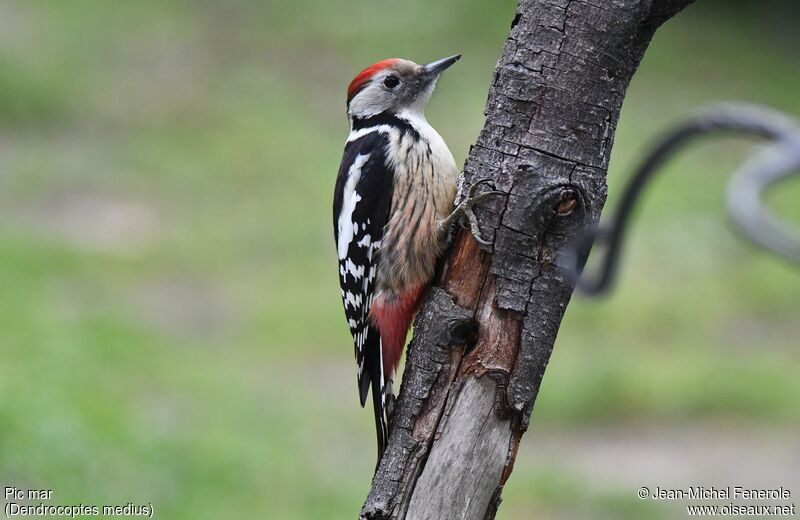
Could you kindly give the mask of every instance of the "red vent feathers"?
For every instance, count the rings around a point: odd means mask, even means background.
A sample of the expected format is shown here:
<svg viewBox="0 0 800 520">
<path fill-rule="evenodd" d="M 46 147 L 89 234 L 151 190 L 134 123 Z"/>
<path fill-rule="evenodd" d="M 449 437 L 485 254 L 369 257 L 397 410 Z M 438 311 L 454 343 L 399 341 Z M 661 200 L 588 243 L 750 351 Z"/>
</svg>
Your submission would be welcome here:
<svg viewBox="0 0 800 520">
<path fill-rule="evenodd" d="M 348 87 L 347 93 L 348 95 L 347 100 L 348 104 L 354 96 L 366 82 L 374 76 L 379 71 L 391 66 L 399 60 L 395 57 L 390 59 L 386 59 L 373 64 L 361 71 L 351 82 Z"/>
</svg>

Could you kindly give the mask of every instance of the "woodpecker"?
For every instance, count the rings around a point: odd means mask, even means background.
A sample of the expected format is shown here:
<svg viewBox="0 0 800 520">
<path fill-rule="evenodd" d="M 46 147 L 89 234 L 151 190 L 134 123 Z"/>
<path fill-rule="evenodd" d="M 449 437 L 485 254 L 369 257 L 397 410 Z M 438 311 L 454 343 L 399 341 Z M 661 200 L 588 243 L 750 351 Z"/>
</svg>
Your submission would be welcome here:
<svg viewBox="0 0 800 520">
<path fill-rule="evenodd" d="M 447 245 L 456 192 L 458 169 L 452 154 L 440 135 L 426 120 L 424 111 L 441 73 L 459 59 L 459 54 L 422 65 L 403 59 L 386 59 L 367 67 L 354 78 L 347 89 L 347 111 L 350 129 L 335 185 L 333 207 L 333 225 L 338 257 L 341 292 L 345 313 L 354 342 L 360 400 L 363 407 L 371 388 L 378 444 L 378 461 L 382 456 L 388 442 L 388 427 L 393 405 L 392 378 L 403 352 L 408 329 L 426 294 L 438 259 Z"/>
</svg>

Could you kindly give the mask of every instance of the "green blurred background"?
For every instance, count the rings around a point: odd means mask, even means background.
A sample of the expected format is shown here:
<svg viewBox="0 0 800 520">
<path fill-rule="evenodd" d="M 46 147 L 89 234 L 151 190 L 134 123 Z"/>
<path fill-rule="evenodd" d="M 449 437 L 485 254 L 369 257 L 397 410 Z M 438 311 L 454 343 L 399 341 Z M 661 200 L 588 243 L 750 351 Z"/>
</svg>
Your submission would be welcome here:
<svg viewBox="0 0 800 520">
<path fill-rule="evenodd" d="M 514 11 L 514 1 L 387 2 L 4 0 L 0 4 L 0 484 L 54 489 L 54 503 L 153 503 L 158 519 L 266 518 L 285 519 L 354 519 L 369 486 L 375 453 L 371 412 L 358 407 L 352 349 L 340 302 L 331 232 L 331 194 L 346 130 L 344 87 L 361 68 L 383 57 L 400 56 L 423 62 L 461 51 L 465 57 L 443 77 L 428 113 L 461 164 L 482 125 L 487 88 Z M 639 212 L 618 290 L 598 303 L 575 299 L 568 310 L 498 518 L 683 518 L 682 504 L 643 502 L 634 496 L 640 485 L 783 484 L 799 494 L 800 438 L 800 276 L 797 269 L 751 248 L 731 234 L 722 214 L 725 178 L 752 147 L 743 141 L 717 141 L 691 149 L 655 182 Z M 737 2 L 706 0 L 686 10 L 658 32 L 626 99 L 610 166 L 610 205 L 646 144 L 680 115 L 710 100 L 733 99 L 761 102 L 800 116 L 800 36 L 791 2 Z M 795 183 L 771 196 L 771 206 L 785 217 L 800 222 L 800 186 Z"/>
</svg>

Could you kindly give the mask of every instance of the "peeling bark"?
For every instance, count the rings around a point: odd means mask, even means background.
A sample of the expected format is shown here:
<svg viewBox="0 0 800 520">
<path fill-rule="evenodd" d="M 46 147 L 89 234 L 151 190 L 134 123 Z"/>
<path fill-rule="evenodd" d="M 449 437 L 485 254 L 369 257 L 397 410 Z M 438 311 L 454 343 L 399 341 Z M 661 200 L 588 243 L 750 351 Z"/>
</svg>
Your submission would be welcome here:
<svg viewBox="0 0 800 520">
<path fill-rule="evenodd" d="M 520 0 L 502 56 L 496 67 L 486 107 L 486 123 L 470 153 L 461 179 L 464 187 L 486 178 L 507 195 L 494 197 L 477 210 L 483 237 L 495 241 L 492 250 L 482 249 L 467 231 L 459 232 L 438 281 L 416 321 L 386 454 L 380 463 L 360 517 L 364 519 L 494 519 L 504 482 L 509 478 L 522 434 L 527 430 L 536 396 L 573 286 L 566 273 L 556 262 L 558 253 L 582 230 L 597 223 L 606 195 L 605 178 L 615 131 L 625 91 L 656 28 L 693 0 Z"/>
</svg>

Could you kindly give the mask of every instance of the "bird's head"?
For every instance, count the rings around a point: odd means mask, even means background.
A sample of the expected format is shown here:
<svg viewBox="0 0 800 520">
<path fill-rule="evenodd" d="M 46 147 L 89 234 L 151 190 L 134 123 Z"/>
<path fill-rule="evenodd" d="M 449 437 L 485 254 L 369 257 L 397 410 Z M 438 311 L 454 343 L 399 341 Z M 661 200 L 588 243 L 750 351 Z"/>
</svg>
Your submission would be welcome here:
<svg viewBox="0 0 800 520">
<path fill-rule="evenodd" d="M 385 112 L 398 113 L 404 110 L 421 114 L 431 97 L 437 80 L 442 72 L 460 58 L 459 54 L 429 63 L 425 65 L 420 65 L 408 60 L 394 58 L 380 61 L 364 69 L 353 79 L 348 88 L 347 97 L 348 115 L 352 118 L 366 118 Z"/>
</svg>

